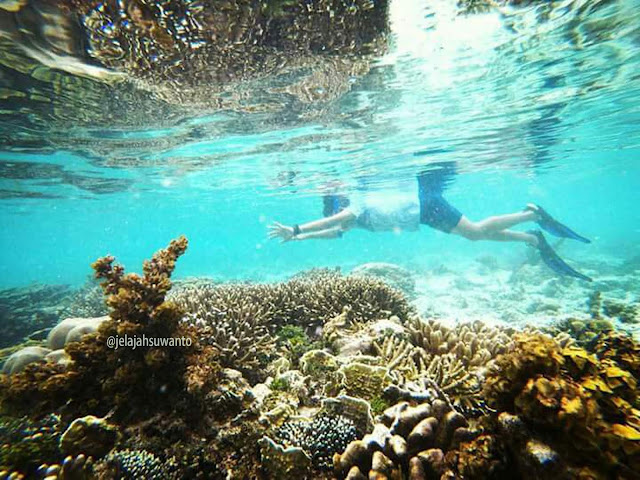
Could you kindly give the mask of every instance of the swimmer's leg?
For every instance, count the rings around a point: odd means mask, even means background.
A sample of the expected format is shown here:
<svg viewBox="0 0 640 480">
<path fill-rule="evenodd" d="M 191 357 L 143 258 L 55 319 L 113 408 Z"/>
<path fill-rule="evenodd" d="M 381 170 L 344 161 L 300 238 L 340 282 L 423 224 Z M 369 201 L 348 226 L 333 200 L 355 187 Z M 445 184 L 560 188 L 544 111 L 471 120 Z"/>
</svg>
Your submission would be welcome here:
<svg viewBox="0 0 640 480">
<path fill-rule="evenodd" d="M 479 222 L 473 222 L 464 216 L 461 217 L 459 222 L 450 232 L 456 234 L 473 241 L 482 240 L 509 242 L 522 242 L 534 246 L 538 246 L 538 238 L 532 234 L 507 230 L 508 227 L 528 221 L 535 220 L 535 214 L 532 219 L 529 211 L 520 213 L 511 214 L 488 218 Z"/>
</svg>

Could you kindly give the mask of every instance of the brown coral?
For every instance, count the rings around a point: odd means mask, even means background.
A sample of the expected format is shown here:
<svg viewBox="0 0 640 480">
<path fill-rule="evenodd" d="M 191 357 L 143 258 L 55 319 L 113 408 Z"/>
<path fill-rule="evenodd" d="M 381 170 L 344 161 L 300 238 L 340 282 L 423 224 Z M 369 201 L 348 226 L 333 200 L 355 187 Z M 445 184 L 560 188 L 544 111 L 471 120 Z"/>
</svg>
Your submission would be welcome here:
<svg viewBox="0 0 640 480">
<path fill-rule="evenodd" d="M 103 415 L 113 410 L 117 418 L 145 417 L 162 410 L 186 407 L 183 394 L 186 380 L 193 382 L 194 371 L 187 372 L 187 362 L 207 352 L 198 344 L 193 331 L 179 324 L 183 312 L 175 305 L 163 299 L 171 286 L 170 277 L 178 257 L 183 254 L 187 246 L 187 238 L 181 237 L 170 243 L 169 247 L 158 252 L 143 265 L 144 276 L 125 274 L 122 266 L 114 264 L 114 257 L 103 257 L 93 264 L 97 278 L 103 279 L 102 287 L 107 297 L 107 303 L 111 309 L 110 320 L 103 322 L 95 334 L 86 335 L 82 341 L 69 344 L 65 347 L 72 361 L 66 370 L 57 365 L 46 364 L 30 366 L 10 379 L 3 378 L 2 403 L 4 408 L 21 411 L 34 415 L 43 410 L 61 409 L 76 417 L 89 413 Z M 152 345 L 110 349 L 109 337 L 162 338 L 184 337 L 189 340 L 182 347 L 166 348 Z M 195 415 L 198 409 L 186 408 L 185 414 Z"/>
<path fill-rule="evenodd" d="M 373 432 L 349 444 L 343 453 L 334 456 L 334 464 L 336 475 L 340 478 L 378 478 L 384 475 L 388 478 L 401 478 L 406 465 L 410 467 L 410 478 L 438 478 L 447 471 L 444 460 L 445 452 L 457 446 L 462 442 L 472 440 L 478 434 L 470 429 L 466 420 L 461 414 L 452 410 L 445 401 L 435 400 L 430 403 L 424 403 L 412 406 L 407 402 L 401 402 L 386 410 L 380 418 L 381 422 L 374 426 Z"/>
<path fill-rule="evenodd" d="M 637 390 L 638 372 L 632 368 L 638 365 L 638 347 L 632 339 L 615 334 L 603 337 L 597 346 L 595 355 L 575 346 L 562 347 L 550 338 L 542 335 L 530 334 L 517 336 L 515 350 L 498 358 L 495 368 L 488 376 L 485 385 L 485 394 L 493 406 L 509 414 L 519 415 L 517 422 L 509 421 L 508 425 L 523 424 L 517 430 L 530 432 L 528 438 L 539 447 L 526 446 L 533 452 L 540 453 L 548 449 L 561 457 L 571 471 L 589 470 L 600 476 L 627 476 L 640 466 L 640 402 Z M 516 430 L 502 426 L 503 434 L 511 434 Z M 515 444 L 512 438 L 508 444 Z M 524 448 L 521 440 L 519 448 Z"/>
</svg>

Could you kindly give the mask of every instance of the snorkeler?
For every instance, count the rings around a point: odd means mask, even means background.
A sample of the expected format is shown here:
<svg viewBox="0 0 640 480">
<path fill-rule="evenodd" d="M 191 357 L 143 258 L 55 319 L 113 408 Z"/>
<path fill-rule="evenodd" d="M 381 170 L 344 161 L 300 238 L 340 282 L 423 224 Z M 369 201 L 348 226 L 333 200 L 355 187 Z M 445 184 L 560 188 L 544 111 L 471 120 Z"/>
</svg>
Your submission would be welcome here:
<svg viewBox="0 0 640 480">
<path fill-rule="evenodd" d="M 438 164 L 439 169 L 421 173 L 418 177 L 418 195 L 401 193 L 379 193 L 368 195 L 358 201 L 352 201 L 341 195 L 324 195 L 324 218 L 300 225 L 288 226 L 275 222 L 269 226 L 269 239 L 280 238 L 282 242 L 315 239 L 331 239 L 340 237 L 351 228 L 360 228 L 372 231 L 417 231 L 421 223 L 444 232 L 458 235 L 473 241 L 482 240 L 509 242 L 523 242 L 538 249 L 542 259 L 551 269 L 557 273 L 591 281 L 589 277 L 578 272 L 564 262 L 547 242 L 541 231 L 533 230 L 526 232 L 513 231 L 508 228 L 521 223 L 533 221 L 546 231 L 556 236 L 573 239 L 586 243 L 591 242 L 556 220 L 538 205 L 528 204 L 522 212 L 489 217 L 477 222 L 472 222 L 443 198 L 445 182 L 455 170 L 450 162 Z"/>
</svg>

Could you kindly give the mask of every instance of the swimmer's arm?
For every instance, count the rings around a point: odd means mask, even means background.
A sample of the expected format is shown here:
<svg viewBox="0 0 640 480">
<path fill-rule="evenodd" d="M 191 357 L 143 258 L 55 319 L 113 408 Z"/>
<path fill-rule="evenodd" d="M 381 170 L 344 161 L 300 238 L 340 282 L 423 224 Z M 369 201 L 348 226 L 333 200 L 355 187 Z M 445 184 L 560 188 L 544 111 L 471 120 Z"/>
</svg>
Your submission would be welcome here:
<svg viewBox="0 0 640 480">
<path fill-rule="evenodd" d="M 334 227 L 339 227 L 346 226 L 353 222 L 356 218 L 349 208 L 347 208 L 336 214 L 331 216 L 314 221 L 299 225 L 300 233 L 304 234 L 312 232 L 318 232 L 330 229 Z"/>
<path fill-rule="evenodd" d="M 285 225 L 275 222 L 267 227 L 269 231 L 268 236 L 271 239 L 280 238 L 281 242 L 285 242 L 296 239 L 319 238 L 335 238 L 339 234 L 329 237 L 325 236 L 328 230 L 345 231 L 353 227 L 355 223 L 356 215 L 348 209 L 346 209 L 335 215 L 298 226 L 299 232 L 296 238 L 294 238 L 295 231 L 295 227 Z M 322 232 L 323 236 L 315 237 L 308 236 L 309 234 Z M 304 237 L 300 238 L 301 234 Z"/>
<path fill-rule="evenodd" d="M 344 231 L 341 226 L 312 232 L 306 233 L 301 233 L 291 239 L 300 241 L 302 240 L 317 239 L 331 239 L 341 237 Z"/>
</svg>

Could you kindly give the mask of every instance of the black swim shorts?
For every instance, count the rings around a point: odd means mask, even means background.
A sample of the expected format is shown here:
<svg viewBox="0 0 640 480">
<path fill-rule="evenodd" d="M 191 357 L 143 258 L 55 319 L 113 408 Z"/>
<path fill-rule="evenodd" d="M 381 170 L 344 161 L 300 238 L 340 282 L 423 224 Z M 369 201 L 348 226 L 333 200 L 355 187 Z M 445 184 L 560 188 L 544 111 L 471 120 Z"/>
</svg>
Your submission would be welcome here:
<svg viewBox="0 0 640 480">
<path fill-rule="evenodd" d="M 451 205 L 439 194 L 428 194 L 420 195 L 420 223 L 425 224 L 431 227 L 442 231 L 448 233 L 457 226 L 462 216 L 461 212 Z"/>
</svg>

